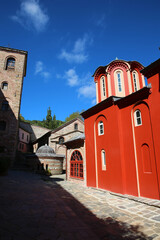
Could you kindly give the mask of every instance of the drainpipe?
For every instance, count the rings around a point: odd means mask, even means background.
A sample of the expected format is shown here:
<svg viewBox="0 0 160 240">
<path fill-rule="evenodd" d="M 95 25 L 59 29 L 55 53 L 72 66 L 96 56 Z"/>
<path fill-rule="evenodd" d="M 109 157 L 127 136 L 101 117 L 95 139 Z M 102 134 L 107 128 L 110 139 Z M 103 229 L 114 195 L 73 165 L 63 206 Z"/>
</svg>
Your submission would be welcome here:
<svg viewBox="0 0 160 240">
<path fill-rule="evenodd" d="M 67 165 L 67 145 L 66 148 L 66 181 L 67 179 L 67 174 L 68 176 L 67 170 L 68 172 Z"/>
</svg>

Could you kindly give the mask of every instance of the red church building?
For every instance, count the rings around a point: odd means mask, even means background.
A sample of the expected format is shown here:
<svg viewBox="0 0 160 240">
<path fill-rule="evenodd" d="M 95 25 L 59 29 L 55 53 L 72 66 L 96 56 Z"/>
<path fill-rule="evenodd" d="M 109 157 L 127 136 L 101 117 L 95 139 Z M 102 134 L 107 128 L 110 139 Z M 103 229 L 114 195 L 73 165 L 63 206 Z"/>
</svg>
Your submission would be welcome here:
<svg viewBox="0 0 160 240">
<path fill-rule="evenodd" d="M 87 186 L 105 189 L 113 192 L 156 199 L 160 199 L 160 59 L 145 68 L 139 62 L 133 61 L 116 60 L 105 66 L 101 66 L 97 68 L 94 74 L 94 80 L 96 84 L 96 88 L 97 104 L 86 111 L 82 113 L 85 123 L 86 164 L 86 178 Z M 148 85 L 145 84 L 145 77 L 147 77 Z"/>
</svg>

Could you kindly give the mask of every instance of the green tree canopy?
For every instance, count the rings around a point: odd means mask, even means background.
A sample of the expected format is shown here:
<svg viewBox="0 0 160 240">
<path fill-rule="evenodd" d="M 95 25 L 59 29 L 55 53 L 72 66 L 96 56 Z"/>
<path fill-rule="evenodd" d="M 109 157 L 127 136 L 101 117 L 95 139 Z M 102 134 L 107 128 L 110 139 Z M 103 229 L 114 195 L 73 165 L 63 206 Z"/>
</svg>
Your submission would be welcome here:
<svg viewBox="0 0 160 240">
<path fill-rule="evenodd" d="M 83 119 L 82 116 L 81 116 L 79 111 L 75 111 L 77 112 L 73 112 L 73 113 L 68 116 L 70 117 L 66 117 L 65 122 L 71 121 L 72 119 L 77 118 Z"/>
<path fill-rule="evenodd" d="M 54 114 L 52 119 L 52 112 L 50 108 L 50 107 L 47 109 L 47 113 L 46 118 L 41 121 L 39 120 L 25 120 L 23 116 L 20 113 L 19 117 L 19 120 L 22 121 L 38 126 L 44 127 L 50 129 L 54 129 L 58 127 L 64 123 L 64 122 L 60 120 L 56 120 L 56 115 Z"/>
</svg>

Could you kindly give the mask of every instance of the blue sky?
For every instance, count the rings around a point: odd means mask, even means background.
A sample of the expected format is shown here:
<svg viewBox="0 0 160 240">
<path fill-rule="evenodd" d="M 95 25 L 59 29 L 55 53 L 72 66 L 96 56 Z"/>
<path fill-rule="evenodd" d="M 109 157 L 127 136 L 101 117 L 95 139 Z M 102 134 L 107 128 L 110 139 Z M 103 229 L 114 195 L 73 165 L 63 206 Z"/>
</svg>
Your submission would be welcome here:
<svg viewBox="0 0 160 240">
<path fill-rule="evenodd" d="M 95 85 L 92 76 L 96 68 L 102 65 L 106 65 L 114 59 L 135 60 L 146 66 L 160 57 L 160 0 L 136 0 L 132 1 L 120 0 L 33 0 L 9 0 L 7 1 L 1 1 L 0 16 L 0 45 L 4 46 L 28 51 L 27 75 L 24 80 L 21 107 L 21 113 L 25 119 L 35 120 L 43 120 L 46 116 L 47 109 L 50 105 L 53 114 L 56 114 L 56 118 L 62 121 L 73 112 L 77 111 L 86 110 L 95 104 Z"/>
</svg>

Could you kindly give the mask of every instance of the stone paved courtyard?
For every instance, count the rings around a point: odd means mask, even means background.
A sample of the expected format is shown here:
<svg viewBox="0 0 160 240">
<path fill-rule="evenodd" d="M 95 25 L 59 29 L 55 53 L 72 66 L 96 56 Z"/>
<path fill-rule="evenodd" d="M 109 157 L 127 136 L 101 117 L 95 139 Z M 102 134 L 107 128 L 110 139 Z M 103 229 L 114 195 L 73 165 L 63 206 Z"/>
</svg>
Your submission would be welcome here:
<svg viewBox="0 0 160 240">
<path fill-rule="evenodd" d="M 104 191 L 94 189 L 81 186 L 75 183 L 65 181 L 63 176 L 45 177 L 28 172 L 20 171 L 10 171 L 8 176 L 0 176 L 0 240 L 51 240 L 94 239 L 92 240 L 100 239 L 104 240 L 111 239 L 160 239 L 160 202 L 154 200 L 134 198 L 125 197 Z"/>
</svg>

